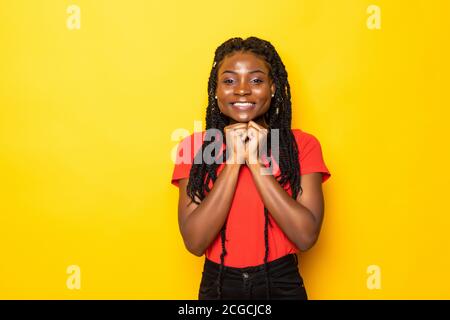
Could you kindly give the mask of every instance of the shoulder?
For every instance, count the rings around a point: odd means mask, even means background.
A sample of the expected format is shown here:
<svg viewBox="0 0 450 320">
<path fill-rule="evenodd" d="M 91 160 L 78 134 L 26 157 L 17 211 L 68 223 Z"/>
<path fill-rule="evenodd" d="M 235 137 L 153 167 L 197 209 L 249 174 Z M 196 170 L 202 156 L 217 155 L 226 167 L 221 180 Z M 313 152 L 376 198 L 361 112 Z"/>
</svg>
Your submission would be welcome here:
<svg viewBox="0 0 450 320">
<path fill-rule="evenodd" d="M 322 148 L 320 143 L 318 139 L 315 135 L 305 131 L 298 129 L 291 129 L 294 135 L 298 146 L 299 158 L 301 164 L 300 169 L 302 175 L 315 172 L 322 172 L 322 182 L 326 181 L 331 175 L 326 165 L 323 157 Z"/>
<path fill-rule="evenodd" d="M 205 131 L 195 132 L 191 134 L 188 134 L 181 138 L 177 144 L 176 150 L 175 165 L 184 164 L 191 164 L 197 151 L 201 149 L 202 144 Z"/>
<path fill-rule="evenodd" d="M 206 131 L 198 131 L 187 135 L 181 140 L 181 142 L 193 140 L 197 138 L 203 139 L 204 135 L 205 135 Z"/>
<path fill-rule="evenodd" d="M 316 146 L 320 146 L 320 142 L 317 137 L 313 134 L 305 131 L 298 128 L 291 129 L 291 130 L 297 143 L 299 151 L 301 151 L 307 149 L 313 148 Z"/>
<path fill-rule="evenodd" d="M 187 135 L 179 141 L 179 146 L 183 148 L 189 147 L 192 149 L 196 149 L 198 148 L 198 144 L 203 142 L 206 131 L 198 131 Z"/>
</svg>

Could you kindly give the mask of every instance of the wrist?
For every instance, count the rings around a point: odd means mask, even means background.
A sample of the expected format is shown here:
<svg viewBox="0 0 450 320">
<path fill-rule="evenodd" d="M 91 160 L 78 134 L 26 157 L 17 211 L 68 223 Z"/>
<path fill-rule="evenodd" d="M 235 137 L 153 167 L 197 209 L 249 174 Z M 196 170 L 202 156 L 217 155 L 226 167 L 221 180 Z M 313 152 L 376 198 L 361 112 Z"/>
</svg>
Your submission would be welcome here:
<svg viewBox="0 0 450 320">
<path fill-rule="evenodd" d="M 232 162 L 227 162 L 225 166 L 228 170 L 236 171 L 240 171 L 239 170 L 241 166 L 241 164 L 240 163 Z"/>
<path fill-rule="evenodd" d="M 246 164 L 248 168 L 249 168 L 252 173 L 258 173 L 260 171 L 261 165 L 259 162 L 254 162 L 256 163 L 248 163 Z"/>
</svg>

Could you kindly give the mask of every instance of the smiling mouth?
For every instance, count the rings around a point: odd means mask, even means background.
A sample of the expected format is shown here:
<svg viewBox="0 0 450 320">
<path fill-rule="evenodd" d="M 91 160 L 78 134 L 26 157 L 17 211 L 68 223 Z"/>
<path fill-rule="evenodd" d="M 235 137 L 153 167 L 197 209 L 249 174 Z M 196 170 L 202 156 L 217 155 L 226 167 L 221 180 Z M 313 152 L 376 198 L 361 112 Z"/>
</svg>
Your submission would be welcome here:
<svg viewBox="0 0 450 320">
<path fill-rule="evenodd" d="M 256 105 L 256 103 L 252 102 L 234 102 L 229 104 L 231 105 L 231 106 L 240 110 L 247 110 L 255 107 Z"/>
</svg>

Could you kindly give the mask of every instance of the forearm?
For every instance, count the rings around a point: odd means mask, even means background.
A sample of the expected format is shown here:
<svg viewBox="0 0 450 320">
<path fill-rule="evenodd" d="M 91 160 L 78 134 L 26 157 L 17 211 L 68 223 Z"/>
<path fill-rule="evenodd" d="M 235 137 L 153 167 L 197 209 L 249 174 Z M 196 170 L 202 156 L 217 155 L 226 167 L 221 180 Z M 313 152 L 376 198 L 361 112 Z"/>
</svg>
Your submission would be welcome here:
<svg viewBox="0 0 450 320">
<path fill-rule="evenodd" d="M 308 250 L 318 238 L 319 223 L 310 210 L 291 197 L 279 184 L 273 175 L 261 175 L 260 170 L 261 166 L 257 164 L 249 166 L 256 186 L 265 206 L 269 211 L 276 222 L 290 240 L 301 250 Z"/>
<path fill-rule="evenodd" d="M 228 215 L 234 195 L 239 173 L 240 165 L 235 165 L 225 164 L 225 166 L 218 176 L 212 189 L 195 210 L 189 216 L 181 227 L 181 231 L 185 240 L 192 252 L 199 256 L 203 255 L 204 252 L 216 237 L 220 231 Z"/>
</svg>

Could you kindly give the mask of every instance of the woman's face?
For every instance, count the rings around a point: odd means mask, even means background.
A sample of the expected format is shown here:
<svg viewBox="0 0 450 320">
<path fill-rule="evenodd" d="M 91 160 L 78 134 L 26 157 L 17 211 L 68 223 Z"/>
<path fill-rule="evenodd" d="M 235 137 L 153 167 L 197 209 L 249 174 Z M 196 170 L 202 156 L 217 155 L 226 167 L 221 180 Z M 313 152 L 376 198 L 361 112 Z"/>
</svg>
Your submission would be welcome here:
<svg viewBox="0 0 450 320">
<path fill-rule="evenodd" d="M 223 60 L 218 69 L 216 94 L 219 108 L 222 113 L 230 118 L 230 123 L 234 123 L 239 122 L 244 123 L 258 119 L 267 112 L 270 106 L 272 96 L 275 92 L 275 86 L 269 76 L 269 67 L 265 60 L 254 53 L 238 51 L 226 56 Z"/>
</svg>

